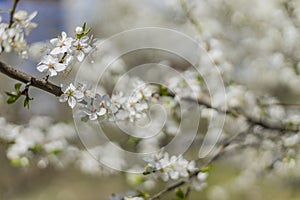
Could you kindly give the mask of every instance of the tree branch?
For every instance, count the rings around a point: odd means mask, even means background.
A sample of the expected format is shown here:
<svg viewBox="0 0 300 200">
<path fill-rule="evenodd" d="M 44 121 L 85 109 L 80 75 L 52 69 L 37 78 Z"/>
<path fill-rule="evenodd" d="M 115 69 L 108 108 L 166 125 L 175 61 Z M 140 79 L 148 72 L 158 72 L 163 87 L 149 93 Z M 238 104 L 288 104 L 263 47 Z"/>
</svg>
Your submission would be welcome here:
<svg viewBox="0 0 300 200">
<path fill-rule="evenodd" d="M 5 63 L 0 61 L 0 72 L 8 76 L 13 79 L 18 80 L 26 84 L 29 83 L 31 84 L 29 85 L 40 89 L 50 93 L 56 96 L 61 96 L 63 92 L 61 91 L 61 87 L 58 86 L 54 84 L 43 79 L 40 79 L 32 76 L 26 73 L 14 68 L 11 66 Z"/>
</svg>

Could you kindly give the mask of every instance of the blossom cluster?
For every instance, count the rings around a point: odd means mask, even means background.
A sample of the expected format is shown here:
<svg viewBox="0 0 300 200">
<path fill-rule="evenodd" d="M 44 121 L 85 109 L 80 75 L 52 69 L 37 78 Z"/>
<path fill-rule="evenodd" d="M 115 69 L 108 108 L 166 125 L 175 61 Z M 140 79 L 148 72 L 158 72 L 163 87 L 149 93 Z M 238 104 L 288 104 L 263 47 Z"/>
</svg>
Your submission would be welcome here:
<svg viewBox="0 0 300 200">
<path fill-rule="evenodd" d="M 29 35 L 31 31 L 37 27 L 37 24 L 33 22 L 32 21 L 37 14 L 37 12 L 36 11 L 28 15 L 27 11 L 21 10 L 17 11 L 19 12 L 14 13 L 12 21 L 10 23 L 6 23 L 2 21 L 2 17 L 0 15 L 0 55 L 3 51 L 8 53 L 14 51 L 19 53 L 23 58 L 27 58 L 28 54 L 28 48 L 27 43 L 25 39 L 25 36 Z"/>
<path fill-rule="evenodd" d="M 46 72 L 49 77 L 56 76 L 60 73 L 70 69 L 73 64 L 77 61 L 82 63 L 87 54 L 89 54 L 93 49 L 95 41 L 91 35 L 91 37 L 87 35 L 91 29 L 86 29 L 86 24 L 84 24 L 83 27 L 77 27 L 75 31 L 75 37 L 68 37 L 67 33 L 63 32 L 61 34 L 58 38 L 54 38 L 50 40 L 52 47 L 47 50 L 47 55 L 43 56 L 36 69 L 41 72 Z"/>
<path fill-rule="evenodd" d="M 164 181 L 166 182 L 170 180 L 187 179 L 188 179 L 191 174 L 197 171 L 198 171 L 195 161 L 189 161 L 185 159 L 184 159 L 182 155 L 176 156 L 175 155 L 171 156 L 166 152 L 161 152 L 152 156 L 144 159 L 147 163 L 144 174 L 146 175 L 150 174 L 155 178 L 160 178 Z M 209 172 L 202 172 L 200 171 L 195 178 L 192 179 L 192 183 L 191 185 L 194 189 L 199 190 L 200 190 L 206 185 L 205 181 L 207 177 L 208 173 Z"/>
<path fill-rule="evenodd" d="M 133 83 L 137 87 L 136 91 L 133 91 L 133 94 L 129 96 L 125 96 L 125 94 L 121 92 L 114 93 L 111 97 L 107 94 L 102 95 L 96 92 L 92 91 L 91 87 L 84 83 L 79 83 L 75 84 L 71 83 L 62 87 L 63 94 L 61 95 L 60 100 L 62 102 L 68 102 L 68 105 L 73 109 L 78 102 L 80 111 L 77 116 L 82 117 L 80 118 L 91 120 L 93 121 L 99 118 L 112 120 L 121 119 L 129 119 L 130 121 L 134 121 L 142 118 L 146 116 L 149 109 L 149 105 L 151 102 L 153 92 L 152 88 L 140 80 Z"/>
<path fill-rule="evenodd" d="M 114 152 L 109 145 L 96 146 L 88 151 L 85 149 L 80 149 L 76 143 L 76 133 L 72 124 L 59 122 L 55 123 L 51 118 L 43 116 L 37 116 L 30 119 L 28 123 L 24 125 L 19 125 L 7 122 L 3 117 L 0 117 L 0 143 L 7 145 L 7 151 L 6 155 L 13 166 L 20 166 L 25 167 L 35 165 L 39 168 L 42 169 L 52 166 L 59 169 L 63 169 L 73 164 L 80 169 L 83 173 L 90 174 L 97 176 L 106 175 L 114 173 L 116 172 L 99 164 L 99 160 L 103 160 L 107 159 L 107 155 L 103 154 L 103 152 L 108 152 L 115 155 L 113 159 L 109 156 L 110 162 L 122 162 L 122 157 Z M 97 159 L 91 156 L 89 152 L 93 152 L 93 155 L 97 155 Z"/>
</svg>

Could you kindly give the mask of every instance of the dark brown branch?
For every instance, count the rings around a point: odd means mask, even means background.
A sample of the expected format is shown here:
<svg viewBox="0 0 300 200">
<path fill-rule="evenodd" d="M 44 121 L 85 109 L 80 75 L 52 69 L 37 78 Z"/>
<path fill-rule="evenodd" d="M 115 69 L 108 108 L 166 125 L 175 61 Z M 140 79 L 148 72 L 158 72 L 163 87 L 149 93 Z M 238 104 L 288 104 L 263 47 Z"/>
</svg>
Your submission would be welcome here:
<svg viewBox="0 0 300 200">
<path fill-rule="evenodd" d="M 30 86 L 32 86 L 40 89 L 50 93 L 56 96 L 61 96 L 63 92 L 61 91 L 61 87 L 58 86 L 54 84 L 43 79 L 40 79 L 32 76 L 26 73 L 14 68 L 11 66 L 5 63 L 0 61 L 0 72 L 8 76 L 13 79 L 18 80 L 26 84 L 30 83 Z"/>
<path fill-rule="evenodd" d="M 13 20 L 14 14 L 16 10 L 17 5 L 20 0 L 14 0 L 13 6 L 10 12 L 10 16 L 8 28 L 11 28 L 13 24 Z"/>
</svg>

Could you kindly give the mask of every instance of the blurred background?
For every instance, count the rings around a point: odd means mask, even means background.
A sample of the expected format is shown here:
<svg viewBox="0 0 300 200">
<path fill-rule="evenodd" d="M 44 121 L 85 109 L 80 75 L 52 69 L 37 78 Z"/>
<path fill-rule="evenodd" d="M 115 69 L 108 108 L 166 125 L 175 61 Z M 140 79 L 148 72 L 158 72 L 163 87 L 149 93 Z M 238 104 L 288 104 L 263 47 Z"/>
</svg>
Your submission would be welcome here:
<svg viewBox="0 0 300 200">
<path fill-rule="evenodd" d="M 195 0 L 187 1 L 195 18 L 199 19 L 199 24 L 194 24 L 189 21 L 179 0 L 73 0 L 21 0 L 17 9 L 23 9 L 29 12 L 38 11 L 38 15 L 33 21 L 39 25 L 28 38 L 28 43 L 38 43 L 58 36 L 63 31 L 73 35 L 75 26 L 80 26 L 85 22 L 93 28 L 92 33 L 97 38 L 104 39 L 125 30 L 143 27 L 161 27 L 173 29 L 182 32 L 199 41 L 204 41 L 216 50 L 211 53 L 213 57 L 228 78 L 246 86 L 259 94 L 269 93 L 284 102 L 297 103 L 300 96 L 300 64 L 300 42 L 299 37 L 300 1 L 270 0 L 263 1 L 229 0 Z M 71 166 L 60 170 L 50 166 L 42 170 L 35 166 L 31 166 L 23 168 L 12 167 L 6 156 L 6 146 L 0 146 L 0 200 L 53 200 L 108 199 L 112 193 L 122 193 L 135 188 L 126 181 L 126 175 L 96 176 L 83 173 L 75 167 Z M 211 200 L 215 199 L 222 200 L 232 199 L 259 200 L 300 200 L 300 179 L 293 180 L 289 179 L 256 179 L 246 174 L 241 177 L 241 170 L 238 165 L 227 162 L 225 156 L 215 164 L 215 168 L 208 180 L 209 187 L 200 192 L 192 192 L 191 199 Z M 10 91 L 13 87 L 14 81 L 0 74 L 0 113 L 8 122 L 16 124 L 27 124 L 33 116 L 48 116 L 59 122 L 72 123 L 72 113 L 66 105 L 58 102 L 56 97 L 36 89 L 30 90 L 35 99 L 29 110 L 23 108 L 22 101 L 12 105 L 5 105 L 5 91 Z M 151 61 L 162 62 L 167 58 L 170 65 L 176 69 L 185 69 L 189 67 L 188 63 L 170 56 L 162 59 L 144 51 L 123 59 L 123 65 L 129 68 L 139 64 Z M 36 76 L 43 77 L 36 70 L 36 65 L 38 61 L 32 58 L 26 61 L 19 59 L 17 55 L 6 55 L 1 55 L 1 59 L 22 70 Z M 0 0 L 0 8 L 11 9 L 13 0 Z M 53 82 L 68 81 L 71 77 L 55 78 Z M 291 2 L 293 11 L 289 10 L 287 2 Z M 3 20 L 8 19 L 8 14 L 2 13 Z M 181 48 L 179 43 L 173 42 L 176 47 Z M 161 199 L 173 199 L 171 195 Z"/>
</svg>

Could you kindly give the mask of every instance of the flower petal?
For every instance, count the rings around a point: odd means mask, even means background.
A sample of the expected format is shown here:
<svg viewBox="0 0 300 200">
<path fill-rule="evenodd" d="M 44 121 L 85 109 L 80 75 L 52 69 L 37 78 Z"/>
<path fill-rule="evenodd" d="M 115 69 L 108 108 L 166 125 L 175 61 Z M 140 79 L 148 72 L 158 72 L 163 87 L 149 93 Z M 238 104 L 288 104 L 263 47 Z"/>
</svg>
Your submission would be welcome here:
<svg viewBox="0 0 300 200">
<path fill-rule="evenodd" d="M 78 61 L 81 62 L 84 60 L 85 54 L 81 51 L 79 51 L 77 57 Z"/>
<path fill-rule="evenodd" d="M 68 105 L 73 109 L 75 107 L 76 103 L 76 99 L 75 98 L 71 96 L 72 97 L 69 97 L 68 101 Z"/>
<path fill-rule="evenodd" d="M 105 114 L 107 110 L 104 108 L 100 108 L 100 110 L 96 113 L 100 116 L 101 116 Z"/>
<path fill-rule="evenodd" d="M 68 99 L 68 95 L 66 94 L 62 94 L 59 99 L 60 102 L 66 102 Z"/>
<path fill-rule="evenodd" d="M 58 75 L 57 74 L 57 73 L 54 69 L 50 69 L 49 68 L 48 73 L 50 77 Z"/>
<path fill-rule="evenodd" d="M 55 55 L 62 53 L 65 53 L 63 52 L 62 51 L 60 47 L 57 47 L 53 49 L 52 50 L 50 53 L 50 54 Z"/>
<path fill-rule="evenodd" d="M 48 69 L 48 66 L 43 64 L 38 66 L 37 65 L 37 70 L 41 72 L 43 72 Z"/>
<path fill-rule="evenodd" d="M 73 96 L 78 100 L 82 100 L 84 97 L 84 96 L 83 92 L 76 90 L 73 92 Z"/>
<path fill-rule="evenodd" d="M 66 69 L 66 65 L 61 63 L 57 63 L 57 65 L 56 63 L 54 67 L 57 72 L 60 72 L 65 70 Z"/>
</svg>

